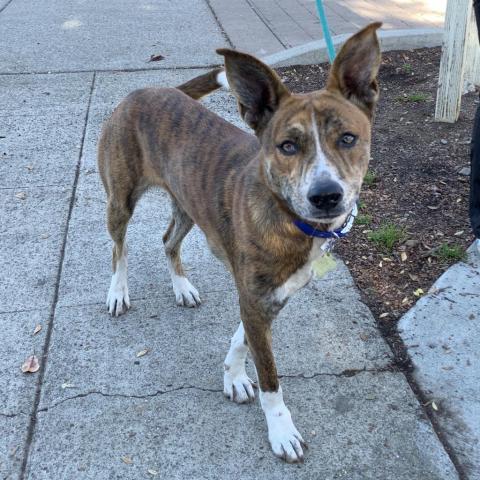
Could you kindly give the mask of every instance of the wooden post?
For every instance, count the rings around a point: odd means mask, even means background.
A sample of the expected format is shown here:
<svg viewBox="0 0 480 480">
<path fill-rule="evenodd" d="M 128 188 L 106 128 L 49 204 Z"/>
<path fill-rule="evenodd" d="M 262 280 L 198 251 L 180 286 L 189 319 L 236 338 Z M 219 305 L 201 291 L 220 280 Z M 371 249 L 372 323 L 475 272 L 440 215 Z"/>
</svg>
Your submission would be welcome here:
<svg viewBox="0 0 480 480">
<path fill-rule="evenodd" d="M 448 0 L 445 21 L 445 27 L 440 68 L 435 115 L 435 120 L 446 122 L 455 122 L 458 118 L 461 102 L 461 98 L 464 88 L 465 63 L 467 56 L 467 38 L 471 29 L 472 4 L 472 0 Z"/>
<path fill-rule="evenodd" d="M 474 11 L 472 10 L 470 20 L 470 24 L 468 27 L 466 53 L 465 64 L 464 85 L 466 82 L 466 90 L 470 90 L 472 86 L 480 86 L 480 47 L 476 22 Z"/>
</svg>

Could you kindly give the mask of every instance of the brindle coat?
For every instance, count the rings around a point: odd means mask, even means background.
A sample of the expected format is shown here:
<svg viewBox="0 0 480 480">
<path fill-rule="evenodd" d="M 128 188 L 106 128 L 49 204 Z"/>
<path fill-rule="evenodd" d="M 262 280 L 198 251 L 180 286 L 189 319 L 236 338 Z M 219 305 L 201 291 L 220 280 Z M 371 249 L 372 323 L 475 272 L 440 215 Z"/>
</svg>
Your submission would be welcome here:
<svg viewBox="0 0 480 480">
<path fill-rule="evenodd" d="M 277 297 L 274 292 L 306 264 L 312 250 L 313 239 L 298 230 L 292 221 L 300 217 L 314 223 L 315 219 L 301 194 L 321 153 L 345 186 L 345 209 L 337 218 L 317 222 L 318 228 L 331 229 L 340 226 L 357 198 L 369 160 L 371 120 L 378 95 L 376 80 L 380 59 L 376 30 L 381 24 L 372 24 L 354 36 L 345 44 L 335 61 L 325 90 L 299 95 L 291 94 L 272 70 L 251 56 L 230 50 L 218 50 L 224 57 L 228 81 L 238 100 L 240 113 L 255 135 L 244 132 L 208 110 L 195 100 L 219 87 L 215 71 L 192 80 L 177 88 L 148 88 L 133 92 L 118 106 L 103 128 L 98 151 L 99 170 L 108 196 L 108 229 L 114 242 L 113 267 L 115 273 L 121 258 L 126 258 L 124 241 L 128 224 L 138 199 L 150 186 L 160 186 L 171 195 L 173 210 L 172 220 L 163 238 L 167 256 L 177 276 L 184 276 L 179 254 L 181 242 L 195 222 L 203 231 L 213 252 L 221 259 L 233 274 L 239 294 L 241 316 L 245 332 L 245 341 L 253 355 L 261 392 L 278 392 L 279 385 L 271 344 L 271 323 L 287 299 Z M 279 147 L 285 140 L 295 143 L 298 153 L 285 156 Z M 128 294 L 111 308 L 112 313 L 121 313 L 129 305 Z M 357 143 L 351 148 L 340 143 L 343 136 L 353 132 Z M 302 460 L 303 453 L 298 453 L 285 458 L 291 461 Z M 316 130 L 322 152 L 315 141 Z"/>
</svg>

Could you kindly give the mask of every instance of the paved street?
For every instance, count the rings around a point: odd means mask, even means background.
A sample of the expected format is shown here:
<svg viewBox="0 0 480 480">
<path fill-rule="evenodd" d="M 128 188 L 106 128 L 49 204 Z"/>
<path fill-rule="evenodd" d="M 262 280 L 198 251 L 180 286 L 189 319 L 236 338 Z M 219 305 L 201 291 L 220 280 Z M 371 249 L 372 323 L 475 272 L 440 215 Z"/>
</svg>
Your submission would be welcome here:
<svg viewBox="0 0 480 480">
<path fill-rule="evenodd" d="M 456 479 L 460 476 L 403 374 L 391 368 L 392 355 L 342 262 L 338 270 L 299 293 L 283 311 L 274 327 L 274 345 L 287 405 L 310 447 L 303 466 L 285 465 L 271 454 L 260 403 L 238 406 L 223 398 L 223 359 L 240 317 L 232 279 L 209 252 L 202 234 L 195 228 L 184 243 L 184 263 L 204 302 L 198 310 L 176 308 L 161 242 L 170 215 L 163 192 L 149 192 L 138 205 L 128 233 L 131 312 L 115 320 L 108 316 L 104 302 L 109 283 L 111 243 L 105 229 L 105 195 L 98 178 L 95 149 L 101 123 L 128 92 L 143 86 L 174 86 L 218 62 L 214 49 L 230 43 L 206 1 L 173 2 L 159 0 L 142 3 L 126 0 L 109 3 L 90 0 L 57 2 L 16 0 L 0 3 L 0 241 L 2 280 L 0 284 L 0 363 L 0 476 L 4 479 L 222 479 L 362 479 L 423 480 Z M 227 93 L 216 93 L 206 100 L 208 107 L 240 126 L 235 101 Z M 20 369 L 25 358 L 35 353 L 42 364 L 37 373 L 23 374 Z M 147 63 L 151 55 L 165 55 L 164 61 Z M 43 328 L 34 335 L 36 324 Z"/>
</svg>

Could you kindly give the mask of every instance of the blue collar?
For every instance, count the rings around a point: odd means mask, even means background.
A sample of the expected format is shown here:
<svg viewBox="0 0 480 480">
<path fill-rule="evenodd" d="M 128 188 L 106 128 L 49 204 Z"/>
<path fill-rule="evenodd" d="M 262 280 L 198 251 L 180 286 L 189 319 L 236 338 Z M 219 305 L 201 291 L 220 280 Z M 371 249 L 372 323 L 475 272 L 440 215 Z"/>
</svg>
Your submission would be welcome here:
<svg viewBox="0 0 480 480">
<path fill-rule="evenodd" d="M 324 231 L 318 230 L 313 226 L 298 219 L 294 220 L 294 223 L 298 229 L 308 236 L 320 238 L 333 239 L 345 237 L 351 229 L 355 218 L 358 212 L 357 205 L 355 204 L 352 210 L 346 219 L 344 224 L 338 229 L 331 231 Z"/>
</svg>

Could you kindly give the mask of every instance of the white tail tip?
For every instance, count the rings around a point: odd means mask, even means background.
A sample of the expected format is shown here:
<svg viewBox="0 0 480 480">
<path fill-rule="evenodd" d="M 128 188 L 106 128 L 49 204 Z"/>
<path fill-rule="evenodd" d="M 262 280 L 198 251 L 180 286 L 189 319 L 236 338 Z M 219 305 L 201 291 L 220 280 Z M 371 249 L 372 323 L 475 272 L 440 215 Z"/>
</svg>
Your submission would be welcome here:
<svg viewBox="0 0 480 480">
<path fill-rule="evenodd" d="M 225 71 L 221 71 L 223 72 L 218 73 L 216 79 L 219 85 L 226 89 L 230 89 L 230 88 L 226 75 Z"/>
</svg>

